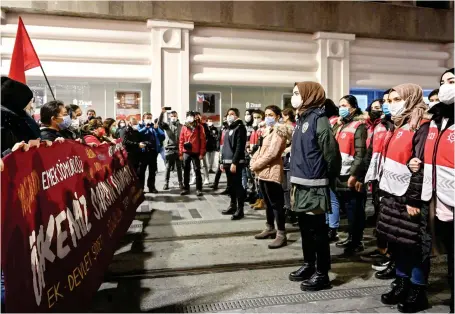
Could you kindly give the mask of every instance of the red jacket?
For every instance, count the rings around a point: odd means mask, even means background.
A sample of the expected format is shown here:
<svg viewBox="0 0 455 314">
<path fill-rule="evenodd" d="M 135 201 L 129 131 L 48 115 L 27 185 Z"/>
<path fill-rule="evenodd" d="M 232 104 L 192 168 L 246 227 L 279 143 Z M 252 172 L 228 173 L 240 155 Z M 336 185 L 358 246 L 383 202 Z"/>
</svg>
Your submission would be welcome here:
<svg viewBox="0 0 455 314">
<path fill-rule="evenodd" d="M 190 153 L 197 154 L 200 156 L 204 156 L 206 153 L 206 138 L 203 126 L 199 124 L 193 129 L 190 128 L 185 125 L 183 126 L 180 134 L 179 143 L 179 155 L 183 157 L 183 153 Z M 184 147 L 184 143 L 189 142 L 193 145 L 191 151 L 187 151 Z"/>
</svg>

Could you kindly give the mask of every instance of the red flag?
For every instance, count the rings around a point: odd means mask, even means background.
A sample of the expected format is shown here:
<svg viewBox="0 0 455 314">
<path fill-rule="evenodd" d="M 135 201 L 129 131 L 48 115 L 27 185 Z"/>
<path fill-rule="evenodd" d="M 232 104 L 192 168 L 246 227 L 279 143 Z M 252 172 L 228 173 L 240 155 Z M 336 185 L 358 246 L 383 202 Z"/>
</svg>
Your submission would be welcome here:
<svg viewBox="0 0 455 314">
<path fill-rule="evenodd" d="M 40 61 L 33 46 L 22 20 L 19 16 L 18 28 L 13 52 L 10 67 L 9 78 L 26 84 L 25 71 L 40 66 Z"/>
</svg>

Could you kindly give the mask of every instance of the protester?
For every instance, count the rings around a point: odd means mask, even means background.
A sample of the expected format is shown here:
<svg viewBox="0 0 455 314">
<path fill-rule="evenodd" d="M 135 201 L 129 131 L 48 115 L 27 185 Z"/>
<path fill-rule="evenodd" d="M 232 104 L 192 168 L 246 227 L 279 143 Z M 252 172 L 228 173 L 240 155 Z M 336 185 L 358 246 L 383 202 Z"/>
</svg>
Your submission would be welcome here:
<svg viewBox="0 0 455 314">
<path fill-rule="evenodd" d="M 63 102 L 56 100 L 44 104 L 40 111 L 41 121 L 42 125 L 41 130 L 41 140 L 47 140 L 53 142 L 58 138 L 62 138 L 75 140 L 78 136 L 70 129 L 72 122 L 71 116 L 67 112 L 67 110 Z"/>
<path fill-rule="evenodd" d="M 82 142 L 90 146 L 95 146 L 95 147 L 108 142 L 109 140 L 105 137 L 106 133 L 102 123 L 97 119 L 91 119 L 90 121 L 81 128 L 81 135 L 83 140 Z"/>
<path fill-rule="evenodd" d="M 219 137 L 219 132 L 217 128 L 213 125 L 213 119 L 208 117 L 207 122 L 207 134 L 206 132 L 207 140 L 207 155 L 209 174 L 211 173 L 215 173 L 213 170 L 214 165 L 215 161 L 215 156 L 218 149 Z"/>
<path fill-rule="evenodd" d="M 340 118 L 334 128 L 342 158 L 342 166 L 336 189 L 339 200 L 344 206 L 347 212 L 349 228 L 349 235 L 347 239 L 337 242 L 335 246 L 344 248 L 344 254 L 348 255 L 363 251 L 364 247 L 362 242 L 366 216 L 365 211 L 366 195 L 366 191 L 363 185 L 365 172 L 365 161 L 367 132 L 364 117 L 355 97 L 351 95 L 347 95 L 340 99 L 339 108 Z"/>
<path fill-rule="evenodd" d="M 84 123 L 90 122 L 89 121 L 92 119 L 96 117 L 96 111 L 93 109 L 89 109 L 89 111 L 88 109 L 86 113 L 87 119 L 88 120 Z"/>
<path fill-rule="evenodd" d="M 118 126 L 117 130 L 116 131 L 115 138 L 121 139 L 123 140 L 124 138 L 127 126 L 126 121 L 124 119 L 120 119 L 117 124 Z"/>
<path fill-rule="evenodd" d="M 162 190 L 168 190 L 169 188 L 170 173 L 172 168 L 176 167 L 177 171 L 177 175 L 179 184 L 179 188 L 182 190 L 184 189 L 182 172 L 182 163 L 179 157 L 179 141 L 182 128 L 182 125 L 179 120 L 177 112 L 173 111 L 170 113 L 169 122 L 164 122 L 164 117 L 166 113 L 165 107 L 163 107 L 159 119 L 159 125 L 162 130 L 164 130 L 166 137 L 164 144 L 165 152 L 165 162 L 166 166 L 165 179 L 165 183 Z"/>
<path fill-rule="evenodd" d="M 116 137 L 117 129 L 117 122 L 112 118 L 108 118 L 103 122 L 103 126 L 105 130 L 106 136 L 108 138 L 112 141 L 115 141 Z"/>
<path fill-rule="evenodd" d="M 1 148 L 2 156 L 6 156 L 7 154 L 11 153 L 14 146 L 20 142 L 22 147 L 27 146 L 28 141 L 40 138 L 40 132 L 39 127 L 35 120 L 24 110 L 33 98 L 33 93 L 27 85 L 3 76 L 1 78 Z"/>
<path fill-rule="evenodd" d="M 206 139 L 206 148 L 209 143 L 207 142 L 211 141 L 209 134 L 209 129 L 206 123 L 202 121 L 202 117 L 200 113 L 199 112 L 195 112 L 195 121 L 203 127 Z M 209 185 L 210 183 L 209 176 L 209 172 L 207 159 L 207 155 L 204 155 L 204 157 L 202 160 L 202 166 L 204 170 L 204 177 L 203 181 L 204 181 L 203 185 Z M 194 168 L 193 170 L 193 178 L 191 184 L 193 184 L 196 182 L 196 178 L 194 174 Z"/>
<path fill-rule="evenodd" d="M 229 131 L 229 125 L 226 120 L 226 115 L 223 119 L 222 128 L 220 132 L 221 132 L 221 136 L 219 138 L 219 156 L 218 165 L 219 165 L 223 164 L 221 158 L 222 154 L 221 154 L 223 146 L 226 133 Z M 218 167 L 215 177 L 214 182 L 211 186 L 211 187 L 214 191 L 218 189 L 218 187 L 222 172 L 223 172 L 221 168 L 218 166 Z M 229 193 L 229 187 L 228 185 L 224 191 L 219 194 L 223 195 L 228 195 Z"/>
<path fill-rule="evenodd" d="M 221 213 L 225 215 L 232 215 L 231 220 L 238 220 L 244 218 L 244 204 L 246 197 L 244 188 L 242 184 L 242 172 L 245 164 L 246 129 L 243 122 L 239 117 L 240 114 L 238 108 L 230 108 L 227 112 L 227 121 L 229 125 L 229 130 L 225 135 L 223 147 L 221 154 L 221 158 L 222 162 L 220 166 L 226 173 L 228 184 L 231 187 L 230 192 L 230 204 L 228 208 Z"/>
<path fill-rule="evenodd" d="M 291 99 L 292 106 L 296 109 L 298 116 L 296 128 L 293 135 L 291 154 L 291 173 L 292 193 L 294 197 L 294 209 L 297 213 L 302 241 L 304 260 L 303 266 L 289 275 L 289 279 L 293 281 L 303 281 L 300 289 L 315 291 L 330 288 L 330 280 L 327 272 L 331 269 L 330 250 L 325 213 L 331 212 L 330 193 L 329 186 L 334 185 L 341 168 L 341 159 L 337 143 L 333 135 L 331 127 L 323 109 L 325 101 L 325 91 L 319 83 L 311 82 L 302 82 L 296 84 L 293 90 L 293 95 Z"/>
<path fill-rule="evenodd" d="M 398 304 L 398 309 L 402 312 L 413 312 L 427 309 L 428 303 L 427 297 L 425 292 L 429 270 L 431 242 L 431 237 L 427 230 L 428 220 L 428 205 L 421 200 L 423 178 L 422 170 L 412 175 L 407 165 L 413 154 L 421 154 L 424 149 L 429 124 L 421 122 L 427 107 L 423 100 L 423 93 L 421 88 L 414 84 L 403 84 L 393 88 L 389 95 L 389 105 L 395 127 L 394 133 L 386 139 L 383 155 L 384 160 L 380 175 L 379 186 L 381 190 L 381 205 L 377 231 L 378 235 L 394 246 L 393 252 L 396 265 L 396 277 L 395 284 L 391 291 L 381 296 L 381 300 L 384 304 L 391 305 Z"/>
<path fill-rule="evenodd" d="M 73 130 L 77 132 L 79 129 L 83 124 L 83 122 L 81 122 L 81 119 L 82 111 L 79 106 L 72 104 L 68 105 L 67 104 L 66 108 L 68 115 L 71 117 L 72 121 L 71 126 Z"/>
<path fill-rule="evenodd" d="M 249 185 L 249 181 L 253 181 L 253 176 L 249 166 L 250 166 L 251 155 L 249 153 L 249 142 L 251 135 L 254 130 L 253 123 L 254 125 L 254 120 L 252 115 L 254 111 L 253 109 L 247 109 L 245 113 L 244 122 L 246 128 L 247 134 L 247 141 L 245 149 L 246 149 L 245 156 L 246 160 L 246 164 L 244 168 L 243 167 L 242 178 L 242 184 L 245 190 L 246 196 L 247 194 L 247 198 L 246 200 L 248 201 L 250 195 L 248 191 Z"/>
<path fill-rule="evenodd" d="M 283 177 L 282 186 L 284 194 L 284 209 L 286 216 L 286 220 L 290 223 L 296 223 L 297 221 L 295 213 L 291 208 L 291 194 L 290 171 L 290 154 L 291 150 L 292 136 L 287 139 L 286 146 L 282 156 L 283 164 Z M 292 135 L 296 124 L 295 113 L 292 108 L 287 108 L 282 111 L 283 121 L 285 125 L 289 127 Z"/>
<path fill-rule="evenodd" d="M 191 164 L 193 164 L 196 180 L 196 196 L 202 196 L 202 186 L 201 165 L 201 161 L 204 157 L 206 153 L 206 137 L 204 127 L 195 119 L 196 113 L 192 111 L 188 111 L 186 117 L 186 121 L 181 131 L 179 141 L 179 152 L 180 160 L 183 161 L 184 167 L 184 189 L 181 193 L 181 195 L 187 195 L 190 191 L 190 180 Z"/>
<path fill-rule="evenodd" d="M 409 166 L 416 176 L 423 170 L 422 200 L 426 202 L 430 201 L 430 220 L 432 224 L 434 251 L 438 253 L 445 251 L 447 255 L 448 279 L 451 292 L 450 313 L 454 312 L 454 188 L 455 184 L 454 155 L 454 146 L 455 132 L 454 117 L 455 85 L 454 68 L 444 72 L 440 80 L 440 87 L 438 96 L 439 102 L 431 107 L 429 113 L 433 115 L 426 135 L 422 136 L 426 138 L 424 150 L 419 152 L 410 162 Z M 412 306 L 412 300 L 406 300 L 404 310 L 418 310 L 424 307 Z"/>
<path fill-rule="evenodd" d="M 144 188 L 145 184 L 146 169 L 148 168 L 147 186 L 150 193 L 158 193 L 158 192 L 155 186 L 156 177 L 156 173 L 158 169 L 157 158 L 161 150 L 161 145 L 165 138 L 165 133 L 159 127 L 158 123 L 153 124 L 153 115 L 147 112 L 143 114 L 143 120 L 138 129 L 145 147 L 141 149 L 139 171 L 138 176 L 143 188 Z"/>
<path fill-rule="evenodd" d="M 128 154 L 128 158 L 133 168 L 138 175 L 139 171 L 139 168 L 141 155 L 142 151 L 146 146 L 144 142 L 142 141 L 142 137 L 138 129 L 139 127 L 137 119 L 134 116 L 130 117 L 129 125 L 126 127 L 123 140 L 123 143 Z"/>
<path fill-rule="evenodd" d="M 273 242 L 268 245 L 268 249 L 276 249 L 287 245 L 287 241 L 285 227 L 285 218 L 284 195 L 282 184 L 284 171 L 283 166 L 282 155 L 292 135 L 292 127 L 282 124 L 277 123 L 282 116 L 281 111 L 277 106 L 267 106 L 265 113 L 265 121 L 268 127 L 266 134 L 264 134 L 264 139 L 261 149 L 256 152 L 251 160 L 251 170 L 258 176 L 261 193 L 263 194 L 267 207 L 266 215 L 267 221 L 265 230 L 255 236 L 255 239 L 260 239 L 275 238 Z M 275 230 L 275 219 L 277 228 Z"/>
<path fill-rule="evenodd" d="M 256 109 L 258 110 L 253 111 L 253 130 L 249 139 L 249 146 L 246 151 L 252 156 L 260 147 L 259 142 L 261 141 L 262 129 L 260 126 L 261 123 L 263 123 L 264 113 L 262 110 Z M 253 172 L 253 182 L 251 194 L 249 198 L 250 205 L 254 210 L 262 209 L 266 206 L 262 195 L 259 189 L 257 179 L 255 178 Z"/>
</svg>

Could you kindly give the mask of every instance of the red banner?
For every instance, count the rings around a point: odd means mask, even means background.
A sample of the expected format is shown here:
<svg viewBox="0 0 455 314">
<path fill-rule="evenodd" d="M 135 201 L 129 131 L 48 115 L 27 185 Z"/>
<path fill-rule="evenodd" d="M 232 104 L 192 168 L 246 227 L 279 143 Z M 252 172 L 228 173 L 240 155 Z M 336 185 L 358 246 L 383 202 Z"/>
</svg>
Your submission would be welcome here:
<svg viewBox="0 0 455 314">
<path fill-rule="evenodd" d="M 84 310 L 88 306 L 103 280 L 104 275 L 120 240 L 128 229 L 135 215 L 135 210 L 145 200 L 136 175 L 126 160 L 126 152 L 120 143 L 116 145 L 103 145 L 95 149 L 69 140 L 63 143 L 55 143 L 50 147 L 31 148 L 28 152 L 17 151 L 3 159 L 5 170 L 1 173 L 2 187 L 1 213 L 2 233 L 2 268 L 5 277 L 6 307 L 7 312 L 71 312 Z"/>
</svg>

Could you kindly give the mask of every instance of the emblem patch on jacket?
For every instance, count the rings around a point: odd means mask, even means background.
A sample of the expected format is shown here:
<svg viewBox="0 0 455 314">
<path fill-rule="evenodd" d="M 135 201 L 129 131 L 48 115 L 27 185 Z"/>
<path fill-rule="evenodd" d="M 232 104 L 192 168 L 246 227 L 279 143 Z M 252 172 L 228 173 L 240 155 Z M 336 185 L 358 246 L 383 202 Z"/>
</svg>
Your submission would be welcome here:
<svg viewBox="0 0 455 314">
<path fill-rule="evenodd" d="M 310 123 L 306 122 L 302 125 L 302 133 L 305 133 L 307 130 L 309 126 L 309 124 Z"/>
</svg>

